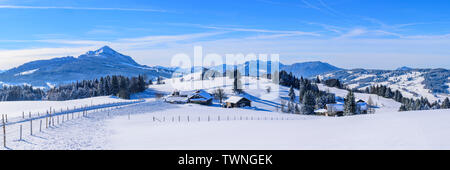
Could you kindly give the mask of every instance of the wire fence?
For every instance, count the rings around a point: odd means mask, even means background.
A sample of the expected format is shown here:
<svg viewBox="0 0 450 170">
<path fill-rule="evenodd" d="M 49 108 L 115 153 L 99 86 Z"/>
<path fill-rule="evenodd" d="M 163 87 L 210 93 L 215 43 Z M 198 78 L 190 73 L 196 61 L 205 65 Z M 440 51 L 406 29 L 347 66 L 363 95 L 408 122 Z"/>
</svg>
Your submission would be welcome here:
<svg viewBox="0 0 450 170">
<path fill-rule="evenodd" d="M 110 114 L 125 116 L 129 120 L 131 120 L 131 111 L 124 113 L 119 109 L 144 102 L 144 100 L 135 100 L 137 101 L 132 101 L 109 103 L 88 106 L 69 108 L 65 110 L 61 109 L 58 111 L 54 109 L 49 109 L 44 114 L 38 113 L 33 114 L 29 111 L 28 114 L 23 113 L 22 117 L 16 117 L 8 120 L 7 115 L 3 113 L 0 126 L 2 126 L 1 133 L 3 147 L 8 149 L 8 142 L 24 141 L 26 138 L 42 132 L 48 129 L 57 128 L 68 122 L 78 119 L 88 118 L 92 114 L 94 113 L 99 116 L 110 116 Z M 304 118 L 293 115 L 286 114 L 272 115 L 246 115 L 238 114 L 234 115 L 210 114 L 202 114 L 194 115 L 187 113 L 183 115 L 178 115 L 161 112 L 156 112 L 152 117 L 152 122 L 157 123 L 183 123 L 206 122 L 240 121 L 265 121 L 269 120 L 276 121 L 303 120 Z M 96 112 L 103 113 L 98 115 Z"/>
<path fill-rule="evenodd" d="M 114 102 L 106 103 L 98 105 L 88 105 L 70 108 L 57 110 L 50 107 L 45 113 L 41 113 L 23 112 L 21 117 L 17 117 L 9 118 L 7 114 L 2 114 L 0 125 L 1 127 L 1 135 L 2 145 L 4 148 L 8 148 L 7 142 L 12 141 L 23 141 L 25 137 L 41 132 L 49 128 L 54 128 L 66 122 L 76 119 L 85 118 L 90 114 L 94 112 L 105 111 L 109 111 L 114 109 L 118 109 L 125 106 L 144 102 L 144 100 L 132 100 L 134 101 Z"/>
</svg>

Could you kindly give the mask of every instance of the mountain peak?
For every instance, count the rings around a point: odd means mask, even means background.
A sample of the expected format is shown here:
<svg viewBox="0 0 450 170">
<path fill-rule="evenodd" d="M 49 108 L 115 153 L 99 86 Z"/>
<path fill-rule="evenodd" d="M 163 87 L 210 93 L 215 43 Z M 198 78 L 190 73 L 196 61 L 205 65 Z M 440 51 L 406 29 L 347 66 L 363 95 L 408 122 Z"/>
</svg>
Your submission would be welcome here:
<svg viewBox="0 0 450 170">
<path fill-rule="evenodd" d="M 407 71 L 412 70 L 412 68 L 405 66 L 398 68 L 395 70 L 402 71 Z"/>
<path fill-rule="evenodd" d="M 106 46 L 104 46 L 100 48 L 99 49 L 94 51 L 90 51 L 85 54 L 90 55 L 99 55 L 103 54 L 114 55 L 121 54 L 119 53 L 111 48 L 112 47 Z"/>
</svg>

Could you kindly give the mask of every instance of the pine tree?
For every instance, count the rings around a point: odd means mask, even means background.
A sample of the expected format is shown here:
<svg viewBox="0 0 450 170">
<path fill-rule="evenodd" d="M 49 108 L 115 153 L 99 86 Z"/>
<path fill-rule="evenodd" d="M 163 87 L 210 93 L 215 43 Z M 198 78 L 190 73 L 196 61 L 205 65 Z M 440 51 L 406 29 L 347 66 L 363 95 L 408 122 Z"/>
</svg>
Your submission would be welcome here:
<svg viewBox="0 0 450 170">
<path fill-rule="evenodd" d="M 233 76 L 234 74 L 233 91 L 236 93 L 241 93 L 242 91 L 242 87 L 240 79 L 240 74 L 236 68 L 234 71 L 234 72 Z"/>
<path fill-rule="evenodd" d="M 400 111 L 407 111 L 407 109 L 405 105 L 403 104 L 402 104 L 399 110 Z"/>
<path fill-rule="evenodd" d="M 113 95 L 117 95 L 117 94 L 119 91 L 120 86 L 119 85 L 119 81 L 117 76 L 112 76 L 112 80 L 111 85 L 112 83 L 111 92 Z"/>
<path fill-rule="evenodd" d="M 349 91 L 347 95 L 347 97 L 345 101 L 344 107 L 345 111 L 343 112 L 348 115 L 352 115 L 356 113 L 356 103 L 354 95 L 352 91 Z"/>
<path fill-rule="evenodd" d="M 296 98 L 295 92 L 293 87 L 292 85 L 289 91 L 289 95 L 288 93 L 291 102 L 294 102 L 295 100 L 295 96 Z"/>
<path fill-rule="evenodd" d="M 450 101 L 448 97 L 443 101 L 441 108 L 444 109 L 450 109 Z"/>
<path fill-rule="evenodd" d="M 308 91 L 304 94 L 303 99 L 301 111 L 302 114 L 314 114 L 315 98 L 315 97 L 313 93 L 314 92 Z"/>
</svg>

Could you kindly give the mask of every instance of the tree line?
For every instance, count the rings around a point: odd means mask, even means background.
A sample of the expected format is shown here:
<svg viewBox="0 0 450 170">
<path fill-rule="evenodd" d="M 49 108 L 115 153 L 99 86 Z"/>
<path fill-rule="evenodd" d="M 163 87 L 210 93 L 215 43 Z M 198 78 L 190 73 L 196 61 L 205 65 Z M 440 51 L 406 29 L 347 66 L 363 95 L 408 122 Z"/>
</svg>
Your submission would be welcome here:
<svg viewBox="0 0 450 170">
<path fill-rule="evenodd" d="M 130 99 L 130 95 L 134 93 L 143 92 L 146 88 L 146 84 L 144 76 L 133 77 L 129 78 L 129 77 L 113 75 L 114 76 L 110 76 L 102 77 L 99 79 L 78 81 L 74 83 L 63 85 L 53 88 L 48 91 L 48 100 L 57 100 L 55 101 L 78 99 L 93 97 L 113 95 L 125 99 Z"/>
<path fill-rule="evenodd" d="M 336 87 L 342 89 L 346 89 L 353 92 L 365 93 L 369 94 L 373 94 L 377 95 L 381 97 L 392 99 L 402 104 L 398 111 L 412 111 L 417 110 L 446 109 L 450 109 L 450 102 L 447 97 L 440 105 L 440 101 L 437 101 L 430 103 L 428 99 L 423 97 L 416 99 L 404 97 L 399 90 L 393 90 L 389 87 L 385 85 L 374 85 L 366 88 L 365 90 L 351 89 L 346 88 L 338 79 L 329 79 L 322 82 L 327 86 L 332 87 Z M 320 82 L 319 78 L 316 79 Z"/>
<path fill-rule="evenodd" d="M 35 88 L 32 86 L 26 85 L 22 85 L 20 86 L 3 86 L 0 90 L 0 101 L 18 101 L 25 100 L 29 101 L 36 100 L 42 100 L 45 96 L 45 91 L 39 88 Z"/>
<path fill-rule="evenodd" d="M 92 97 L 113 95 L 125 99 L 130 99 L 131 94 L 145 91 L 147 85 L 149 84 L 145 82 L 145 77 L 140 75 L 136 77 L 127 77 L 118 75 L 115 75 L 98 78 L 100 79 L 78 81 L 70 84 L 59 85 L 50 89 L 47 92 L 41 89 L 37 89 L 27 85 L 19 86 L 4 86 L 0 91 L 0 97 L 1 101 L 15 101 L 38 100 L 63 101 L 66 100 L 80 99 Z M 161 82 L 162 78 L 157 78 L 157 84 Z"/>
</svg>

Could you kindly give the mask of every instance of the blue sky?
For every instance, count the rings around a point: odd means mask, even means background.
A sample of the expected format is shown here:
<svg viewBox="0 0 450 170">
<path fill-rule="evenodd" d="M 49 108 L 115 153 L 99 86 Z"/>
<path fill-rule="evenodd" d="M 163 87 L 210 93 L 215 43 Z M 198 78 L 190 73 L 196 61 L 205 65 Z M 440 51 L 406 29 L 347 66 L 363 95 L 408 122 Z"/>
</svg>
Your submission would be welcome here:
<svg viewBox="0 0 450 170">
<path fill-rule="evenodd" d="M 0 69 L 8 69 L 33 60 L 71 55 L 77 56 L 87 51 L 107 45 L 136 59 L 139 63 L 149 65 L 169 65 L 171 57 L 179 52 L 193 55 L 193 46 L 202 45 L 205 53 L 217 53 L 221 54 L 236 53 L 278 53 L 283 63 L 289 63 L 320 60 L 344 68 L 368 68 L 393 69 L 402 66 L 425 68 L 450 68 L 450 11 L 450 1 L 446 0 L 421 1 L 413 0 L 289 0 L 282 1 L 268 0 L 213 1 L 209 0 L 154 0 L 53 0 L 0 0 Z"/>
</svg>

